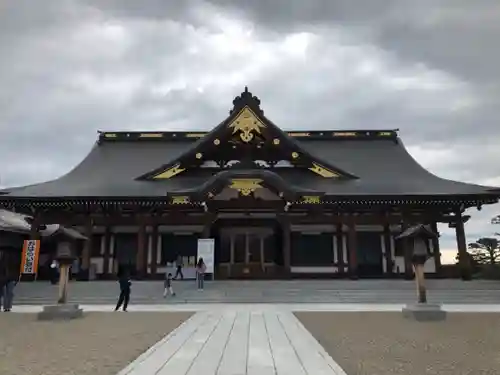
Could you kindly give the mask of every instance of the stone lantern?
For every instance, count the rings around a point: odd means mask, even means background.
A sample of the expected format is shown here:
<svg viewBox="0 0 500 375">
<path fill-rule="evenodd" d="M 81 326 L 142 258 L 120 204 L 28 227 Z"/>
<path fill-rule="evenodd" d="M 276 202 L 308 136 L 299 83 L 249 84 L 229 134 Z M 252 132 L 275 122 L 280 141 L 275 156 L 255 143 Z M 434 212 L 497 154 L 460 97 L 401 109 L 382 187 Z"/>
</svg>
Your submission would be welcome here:
<svg viewBox="0 0 500 375">
<path fill-rule="evenodd" d="M 60 267 L 59 282 L 59 289 L 57 303 L 56 305 L 44 306 L 43 311 L 38 314 L 38 320 L 44 320 L 67 319 L 75 319 L 83 316 L 83 311 L 78 304 L 67 304 L 68 287 L 70 267 L 76 258 L 75 250 L 77 241 L 88 239 L 75 230 L 62 227 L 52 236 L 58 240 L 56 257 L 55 258 L 58 262 Z"/>
<path fill-rule="evenodd" d="M 414 270 L 417 290 L 417 304 L 412 305 L 408 305 L 402 310 L 405 317 L 421 321 L 436 320 L 443 320 L 446 316 L 446 312 L 442 310 L 440 305 L 436 304 L 428 304 L 425 283 L 425 279 L 424 266 L 427 260 L 430 256 L 429 240 L 437 237 L 437 234 L 425 225 L 420 224 L 408 228 L 395 238 L 398 240 L 402 240 L 406 239 L 411 253 L 411 259 Z"/>
</svg>

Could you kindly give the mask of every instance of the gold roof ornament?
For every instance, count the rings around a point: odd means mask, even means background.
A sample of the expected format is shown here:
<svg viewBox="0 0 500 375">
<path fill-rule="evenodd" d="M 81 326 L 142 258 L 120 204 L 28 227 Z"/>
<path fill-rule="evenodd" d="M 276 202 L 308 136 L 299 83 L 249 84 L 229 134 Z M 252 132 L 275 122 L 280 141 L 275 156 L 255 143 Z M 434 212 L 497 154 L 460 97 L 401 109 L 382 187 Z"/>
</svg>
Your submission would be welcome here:
<svg viewBox="0 0 500 375">
<path fill-rule="evenodd" d="M 233 134 L 240 132 L 239 135 L 242 141 L 246 143 L 250 142 L 254 138 L 255 134 L 261 134 L 261 129 L 266 127 L 262 122 L 252 111 L 249 107 L 245 106 L 239 113 L 234 120 L 230 123 L 229 128 L 233 128 Z"/>
<path fill-rule="evenodd" d="M 180 165 L 180 163 L 177 164 L 167 170 L 162 172 L 158 174 L 153 177 L 155 179 L 167 179 L 172 177 L 186 170 L 185 168 L 181 168 Z"/>
<path fill-rule="evenodd" d="M 244 196 L 248 196 L 255 192 L 255 190 L 262 188 L 261 183 L 264 181 L 261 179 L 245 179 L 241 178 L 243 179 L 232 179 L 229 188 L 236 190 L 242 195 Z"/>
<path fill-rule="evenodd" d="M 308 168 L 310 170 L 315 173 L 316 173 L 321 176 L 327 178 L 336 178 L 340 177 L 340 175 L 318 164 L 313 162 L 312 167 Z"/>
</svg>

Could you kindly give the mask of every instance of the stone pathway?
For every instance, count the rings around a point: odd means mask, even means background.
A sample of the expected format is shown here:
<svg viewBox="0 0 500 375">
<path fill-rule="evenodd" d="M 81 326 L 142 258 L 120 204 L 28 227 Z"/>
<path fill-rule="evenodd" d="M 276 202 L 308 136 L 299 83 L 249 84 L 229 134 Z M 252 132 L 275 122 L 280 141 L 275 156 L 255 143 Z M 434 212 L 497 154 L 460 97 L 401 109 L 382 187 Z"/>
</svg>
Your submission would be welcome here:
<svg viewBox="0 0 500 375">
<path fill-rule="evenodd" d="M 290 311 L 210 311 L 199 312 L 121 371 L 118 375 L 164 375 L 168 374 L 187 375 L 345 375 L 345 373 Z"/>
</svg>

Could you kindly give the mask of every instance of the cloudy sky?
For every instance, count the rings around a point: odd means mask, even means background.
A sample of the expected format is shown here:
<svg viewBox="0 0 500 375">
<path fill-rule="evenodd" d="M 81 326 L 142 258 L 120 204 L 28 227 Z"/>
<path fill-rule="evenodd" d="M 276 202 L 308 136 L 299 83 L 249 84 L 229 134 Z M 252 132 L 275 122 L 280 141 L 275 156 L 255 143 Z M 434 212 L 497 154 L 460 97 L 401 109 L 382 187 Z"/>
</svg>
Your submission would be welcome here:
<svg viewBox="0 0 500 375">
<path fill-rule="evenodd" d="M 397 128 L 413 156 L 432 172 L 446 178 L 500 186 L 500 72 L 500 50 L 496 41 L 500 36 L 500 2 L 496 0 L 375 0 L 365 1 L 339 0 L 206 0 L 141 0 L 17 0 L 0 2 L 0 187 L 28 184 L 55 178 L 65 173 L 84 157 L 96 139 L 98 130 L 135 130 L 210 129 L 225 117 L 233 99 L 246 85 L 261 98 L 266 114 L 283 129 L 314 129 Z M 473 218 L 466 226 L 469 241 L 500 230 L 490 224 L 490 218 L 500 211 L 499 205 L 471 212 Z M 453 259 L 456 248 L 453 231 L 441 227 L 444 259 Z"/>
</svg>

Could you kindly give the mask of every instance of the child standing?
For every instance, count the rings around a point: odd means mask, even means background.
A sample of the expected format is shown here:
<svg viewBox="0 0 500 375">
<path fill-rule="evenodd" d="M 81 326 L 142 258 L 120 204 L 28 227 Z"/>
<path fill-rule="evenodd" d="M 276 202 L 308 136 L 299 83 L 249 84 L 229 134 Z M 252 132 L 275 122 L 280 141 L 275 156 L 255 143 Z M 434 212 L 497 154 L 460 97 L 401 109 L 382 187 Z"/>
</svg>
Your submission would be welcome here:
<svg viewBox="0 0 500 375">
<path fill-rule="evenodd" d="M 164 291 L 163 296 L 164 298 L 169 294 L 173 296 L 175 296 L 175 292 L 173 291 L 172 282 L 172 274 L 170 273 L 169 272 L 164 282 Z"/>
</svg>

